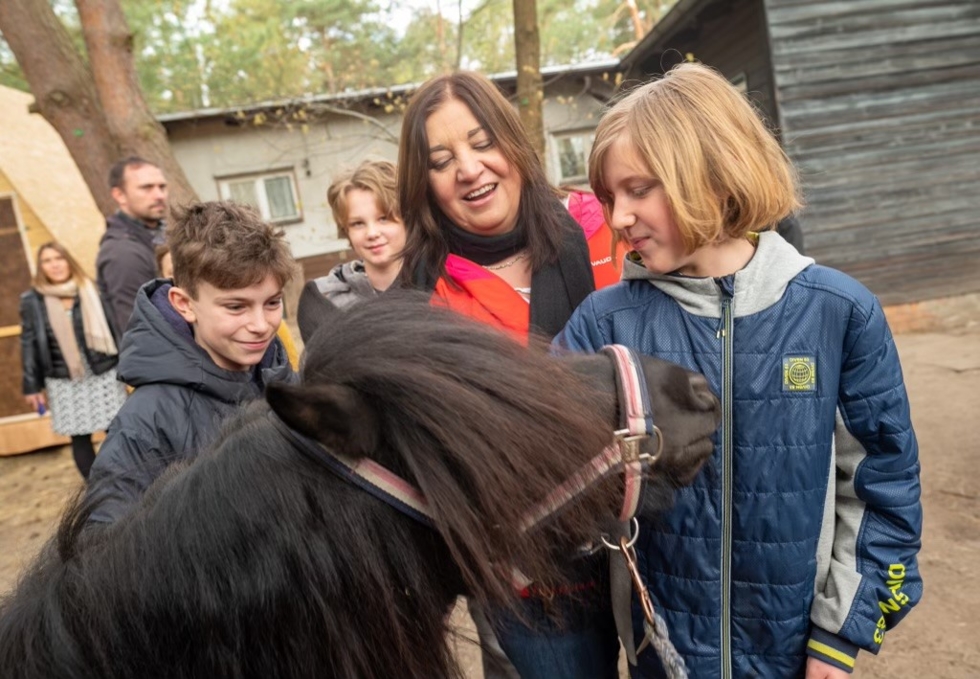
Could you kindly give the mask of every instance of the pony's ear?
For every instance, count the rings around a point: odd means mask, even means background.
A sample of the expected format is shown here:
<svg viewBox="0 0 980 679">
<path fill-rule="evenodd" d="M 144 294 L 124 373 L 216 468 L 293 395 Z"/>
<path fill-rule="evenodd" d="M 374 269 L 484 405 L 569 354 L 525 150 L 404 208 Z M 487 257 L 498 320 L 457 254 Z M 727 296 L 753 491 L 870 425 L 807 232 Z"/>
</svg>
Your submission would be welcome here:
<svg viewBox="0 0 980 679">
<path fill-rule="evenodd" d="M 324 297 L 318 290 L 314 281 L 310 281 L 303 287 L 297 307 L 297 321 L 302 339 L 305 344 L 309 344 L 310 340 L 317 329 L 330 322 L 338 314 L 343 313 Z"/>
<path fill-rule="evenodd" d="M 282 383 L 272 383 L 267 386 L 266 399 L 275 413 L 291 428 L 330 447 L 358 456 L 366 455 L 374 450 L 378 443 L 378 419 L 373 408 L 360 393 L 349 387 L 335 384 L 323 385 L 293 385 Z"/>
</svg>

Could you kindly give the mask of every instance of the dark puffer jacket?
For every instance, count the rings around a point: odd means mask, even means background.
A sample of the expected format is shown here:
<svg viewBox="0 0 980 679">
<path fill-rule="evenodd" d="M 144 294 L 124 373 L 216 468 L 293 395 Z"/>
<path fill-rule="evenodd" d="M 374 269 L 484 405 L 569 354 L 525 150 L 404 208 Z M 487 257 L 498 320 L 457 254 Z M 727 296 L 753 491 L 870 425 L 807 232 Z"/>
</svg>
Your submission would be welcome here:
<svg viewBox="0 0 980 679">
<path fill-rule="evenodd" d="M 20 296 L 20 313 L 22 328 L 21 341 L 23 376 L 22 386 L 25 396 L 43 391 L 45 378 L 69 378 L 69 371 L 61 350 L 53 335 L 43 296 L 32 288 Z M 86 348 L 79 301 L 76 296 L 73 309 L 73 327 L 79 346 L 94 374 L 104 374 L 118 363 L 118 356 L 103 354 Z M 105 309 L 107 321 L 116 336 L 110 313 Z"/>
<path fill-rule="evenodd" d="M 120 335 L 125 332 L 134 308 L 136 295 L 142 285 L 156 278 L 157 273 L 154 242 L 162 237 L 163 225 L 151 229 L 143 222 L 118 211 L 107 219 L 107 228 L 102 237 L 96 261 L 97 282 L 101 296 L 111 311 L 112 320 Z"/>
<path fill-rule="evenodd" d="M 104 498 L 89 521 L 101 523 L 113 522 L 128 511 L 170 463 L 194 459 L 218 431 L 221 421 L 244 404 L 263 395 L 266 383 L 296 379 L 281 342 L 276 338 L 257 367 L 250 371 L 229 371 L 218 367 L 204 349 L 195 343 L 191 328 L 171 306 L 167 298 L 170 281 L 156 280 L 143 286 L 139 292 L 131 325 L 123 340 L 118 368 L 119 379 L 136 388 L 112 423 L 91 471 L 89 482 L 90 492 Z"/>
</svg>

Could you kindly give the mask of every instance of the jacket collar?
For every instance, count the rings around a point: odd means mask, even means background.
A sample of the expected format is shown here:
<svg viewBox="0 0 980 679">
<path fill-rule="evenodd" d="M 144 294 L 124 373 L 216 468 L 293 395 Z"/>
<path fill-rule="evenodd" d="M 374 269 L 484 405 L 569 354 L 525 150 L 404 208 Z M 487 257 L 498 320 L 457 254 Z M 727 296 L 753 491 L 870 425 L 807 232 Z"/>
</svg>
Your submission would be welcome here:
<svg viewBox="0 0 980 679">
<path fill-rule="evenodd" d="M 767 231 L 759 234 L 759 241 L 754 256 L 744 268 L 734 274 L 723 279 L 689 277 L 679 274 L 657 274 L 649 272 L 640 263 L 628 255 L 624 262 L 623 280 L 648 280 L 656 287 L 676 300 L 685 310 L 693 315 L 716 318 L 721 315 L 721 302 L 726 288 L 734 291 L 733 306 L 735 317 L 750 315 L 769 307 L 781 299 L 790 281 L 815 261 L 811 258 L 802 256 L 775 231 Z"/>
<path fill-rule="evenodd" d="M 162 239 L 165 225 L 161 220 L 156 227 L 150 227 L 144 222 L 119 210 L 107 219 L 109 229 L 116 229 L 141 242 L 151 248 Z"/>
</svg>

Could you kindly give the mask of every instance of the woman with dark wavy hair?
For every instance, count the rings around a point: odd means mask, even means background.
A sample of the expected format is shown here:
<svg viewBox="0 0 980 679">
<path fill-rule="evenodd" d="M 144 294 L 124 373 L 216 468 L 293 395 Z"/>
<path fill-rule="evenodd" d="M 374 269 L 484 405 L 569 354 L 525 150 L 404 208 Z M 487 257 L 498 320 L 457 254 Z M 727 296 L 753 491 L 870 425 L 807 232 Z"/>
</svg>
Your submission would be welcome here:
<svg viewBox="0 0 980 679">
<path fill-rule="evenodd" d="M 398 166 L 399 201 L 408 233 L 401 276 L 403 285 L 431 292 L 432 302 L 503 330 L 521 339 L 535 333 L 549 340 L 560 331 L 577 306 L 592 291 L 619 279 L 613 254 L 611 234 L 603 220 L 601 207 L 590 193 L 561 193 L 550 185 L 515 110 L 491 81 L 472 72 L 456 72 L 428 80 L 412 97 L 403 121 Z M 492 626 L 521 677 L 559 679 L 616 677 L 618 646 L 614 637 L 597 641 L 591 630 L 609 623 L 594 612 L 594 598 L 607 596 L 605 577 L 593 561 L 583 559 L 571 566 L 578 572 L 574 596 L 530 590 L 521 593 L 529 628 L 505 611 L 491 611 Z M 502 669 L 492 651 L 483 657 L 487 677 L 514 676 L 513 668 Z M 494 647 L 492 632 L 477 610 L 474 616 L 485 649 Z"/>
<path fill-rule="evenodd" d="M 533 331 L 550 338 L 556 334 L 573 311 L 591 290 L 619 279 L 611 253 L 611 235 L 602 220 L 601 208 L 591 194 L 575 192 L 564 195 L 550 185 L 515 110 L 491 81 L 476 73 L 458 72 L 433 78 L 416 91 L 406 111 L 401 136 L 398 170 L 399 197 L 408 234 L 401 277 L 408 286 L 428 290 L 444 305 L 521 336 Z"/>
</svg>

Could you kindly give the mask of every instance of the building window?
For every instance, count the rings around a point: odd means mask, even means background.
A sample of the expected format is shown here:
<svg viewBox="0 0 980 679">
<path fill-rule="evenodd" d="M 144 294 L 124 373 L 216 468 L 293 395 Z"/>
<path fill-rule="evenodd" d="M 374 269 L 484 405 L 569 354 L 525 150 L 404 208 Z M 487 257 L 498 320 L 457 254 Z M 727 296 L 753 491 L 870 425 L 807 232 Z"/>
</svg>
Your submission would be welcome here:
<svg viewBox="0 0 980 679">
<path fill-rule="evenodd" d="M 594 130 L 590 130 L 564 133 L 554 135 L 554 145 L 557 154 L 558 184 L 577 184 L 588 183 L 588 158 L 594 138 Z"/>
<path fill-rule="evenodd" d="M 297 194 L 295 178 L 292 169 L 259 174 L 243 175 L 218 179 L 220 196 L 224 199 L 253 206 L 258 209 L 264 219 L 270 222 L 279 223 L 299 221 L 302 219 Z"/>
</svg>

